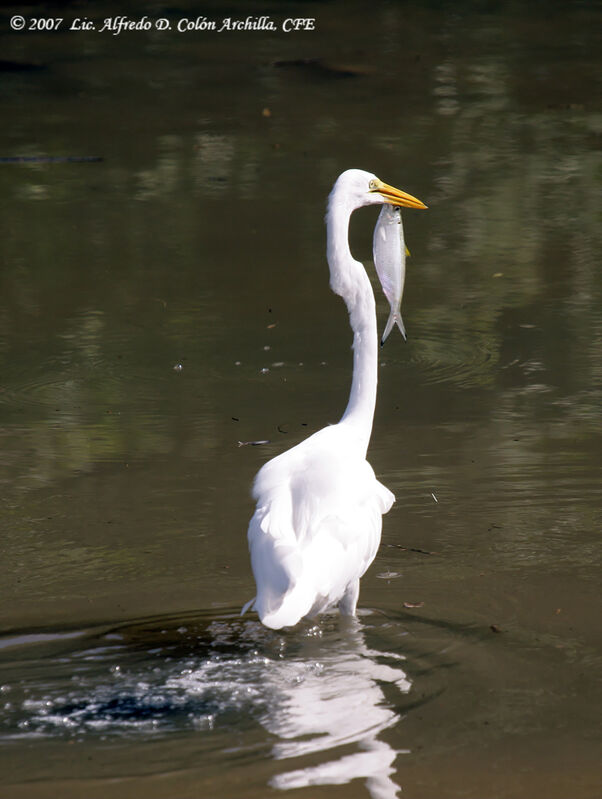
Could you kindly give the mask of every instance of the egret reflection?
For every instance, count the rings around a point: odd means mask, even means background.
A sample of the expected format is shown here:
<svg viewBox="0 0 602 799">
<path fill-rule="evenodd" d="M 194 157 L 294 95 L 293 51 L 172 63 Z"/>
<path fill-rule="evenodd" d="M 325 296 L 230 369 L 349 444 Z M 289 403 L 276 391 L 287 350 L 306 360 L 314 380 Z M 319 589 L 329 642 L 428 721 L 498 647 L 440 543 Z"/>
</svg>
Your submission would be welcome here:
<svg viewBox="0 0 602 799">
<path fill-rule="evenodd" d="M 332 640 L 319 639 L 319 646 L 309 644 L 301 659 L 284 664 L 284 669 L 271 670 L 266 676 L 274 691 L 274 698 L 267 714 L 260 720 L 267 730 L 281 739 L 272 747 L 275 760 L 287 761 L 322 752 L 324 759 L 320 764 L 302 765 L 283 771 L 271 779 L 271 786 L 284 790 L 315 785 L 345 784 L 355 779 L 363 779 L 372 799 L 392 799 L 398 795 L 400 788 L 393 780 L 395 759 L 400 752 L 379 737 L 382 732 L 398 723 L 400 716 L 386 700 L 382 685 L 394 685 L 402 694 L 407 694 L 412 686 L 401 665 L 403 657 L 397 654 L 372 650 L 366 644 L 360 622 L 352 619 L 346 624 L 344 634 Z M 356 744 L 356 751 L 348 754 L 348 746 Z M 336 753 L 345 746 L 345 752 Z"/>
<path fill-rule="evenodd" d="M 270 781 L 272 787 L 284 790 L 315 785 L 345 784 L 355 779 L 363 779 L 372 799 L 394 799 L 401 788 L 393 780 L 395 759 L 403 750 L 396 750 L 380 737 L 381 733 L 399 722 L 400 716 L 385 697 L 383 685 L 394 686 L 402 695 L 410 692 L 411 684 L 402 666 L 405 658 L 397 653 L 375 650 L 367 646 L 361 622 L 354 618 L 342 620 L 332 628 L 316 625 L 290 639 L 283 637 L 284 649 L 277 660 L 266 659 L 263 673 L 258 674 L 266 707 L 259 719 L 264 728 L 279 739 L 272 747 L 272 756 L 284 766 Z M 303 759 L 311 755 L 311 765 L 303 765 Z M 319 752 L 324 758 L 316 765 L 316 756 Z M 349 753 L 349 748 L 354 746 L 356 751 Z"/>
</svg>

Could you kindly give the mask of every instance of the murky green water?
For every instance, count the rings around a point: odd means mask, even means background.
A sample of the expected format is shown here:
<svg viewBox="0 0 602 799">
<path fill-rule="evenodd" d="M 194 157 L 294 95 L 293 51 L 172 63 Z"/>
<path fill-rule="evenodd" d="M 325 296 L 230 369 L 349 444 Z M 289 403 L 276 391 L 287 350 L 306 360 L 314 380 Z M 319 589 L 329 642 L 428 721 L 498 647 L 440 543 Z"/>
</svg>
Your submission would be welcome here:
<svg viewBox="0 0 602 799">
<path fill-rule="evenodd" d="M 430 799 L 434 797 L 584 799 L 598 795 L 600 632 L 599 574 L 602 293 L 600 274 L 600 13 L 595 3 L 244 3 L 204 5 L 204 16 L 316 17 L 316 31 L 303 33 L 13 32 L 2 22 L 2 156 L 98 156 L 103 161 L 1 164 L 0 375 L 0 738 L 0 795 L 17 799 L 53 797 L 173 798 L 298 796 Z M 341 415 L 350 383 L 350 333 L 343 303 L 328 290 L 323 217 L 326 196 L 338 173 L 351 166 L 365 168 L 427 201 L 430 211 L 403 214 L 410 258 L 403 307 L 409 342 L 393 335 L 384 348 L 370 462 L 398 501 L 384 521 L 382 548 L 362 585 L 358 623 L 344 624 L 335 616 L 279 634 L 237 611 L 254 592 L 245 541 L 251 478 L 263 462 Z M 197 18 L 199 8 L 181 4 L 86 4 L 87 18 Z M 370 270 L 374 208 L 354 215 L 351 245 Z M 81 7 L 13 8 L 15 15 L 81 17 Z M 380 325 L 387 320 L 386 300 L 379 298 Z"/>
</svg>

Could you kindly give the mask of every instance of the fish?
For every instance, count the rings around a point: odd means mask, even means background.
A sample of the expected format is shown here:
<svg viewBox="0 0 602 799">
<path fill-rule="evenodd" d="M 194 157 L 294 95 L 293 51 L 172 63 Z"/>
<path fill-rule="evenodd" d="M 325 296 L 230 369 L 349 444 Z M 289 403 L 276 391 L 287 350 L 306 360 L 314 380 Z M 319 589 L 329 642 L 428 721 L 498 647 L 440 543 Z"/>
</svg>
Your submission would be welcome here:
<svg viewBox="0 0 602 799">
<path fill-rule="evenodd" d="M 390 305 L 390 314 L 381 339 L 381 346 L 384 344 L 394 326 L 397 325 L 404 339 L 408 340 L 400 309 L 405 279 L 405 261 L 409 251 L 405 245 L 403 227 L 400 208 L 387 204 L 383 204 L 373 235 L 373 254 L 374 264 L 384 293 Z"/>
</svg>

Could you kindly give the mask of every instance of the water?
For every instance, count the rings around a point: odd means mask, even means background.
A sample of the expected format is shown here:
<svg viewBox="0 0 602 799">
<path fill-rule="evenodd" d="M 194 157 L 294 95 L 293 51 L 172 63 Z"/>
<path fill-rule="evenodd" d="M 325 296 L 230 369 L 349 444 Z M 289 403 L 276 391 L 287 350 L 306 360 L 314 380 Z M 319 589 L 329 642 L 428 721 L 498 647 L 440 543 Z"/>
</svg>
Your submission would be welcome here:
<svg viewBox="0 0 602 799">
<path fill-rule="evenodd" d="M 600 199 L 599 11 L 594 4 L 335 4 L 287 4 L 286 15 L 316 17 L 316 31 L 303 34 L 188 34 L 2 33 L 2 156 L 99 156 L 103 161 L 0 164 L 2 257 L 0 276 L 0 708 L 0 794 L 12 797 L 258 797 L 396 797 L 534 797 L 587 799 L 599 795 L 599 575 L 602 292 L 598 266 Z M 339 171 L 361 166 L 426 201 L 429 211 L 403 213 L 409 257 L 402 312 L 410 340 L 392 335 L 381 352 L 379 396 L 369 460 L 398 501 L 384 520 L 382 548 L 362 584 L 359 619 L 348 625 L 334 616 L 274 634 L 237 610 L 254 594 L 245 541 L 251 478 L 263 462 L 341 415 L 351 379 L 350 333 L 343 304 L 328 291 L 323 218 L 325 198 Z M 375 210 L 363 208 L 351 221 L 352 250 L 369 267 Z M 176 7 L 142 5 L 138 16 L 198 16 L 186 1 Z M 282 15 L 280 7 L 240 2 L 227 13 Z M 89 7 L 88 17 L 125 13 L 106 4 Z M 209 3 L 202 12 L 221 19 L 224 9 Z M 380 330 L 389 310 L 378 296 Z"/>
</svg>

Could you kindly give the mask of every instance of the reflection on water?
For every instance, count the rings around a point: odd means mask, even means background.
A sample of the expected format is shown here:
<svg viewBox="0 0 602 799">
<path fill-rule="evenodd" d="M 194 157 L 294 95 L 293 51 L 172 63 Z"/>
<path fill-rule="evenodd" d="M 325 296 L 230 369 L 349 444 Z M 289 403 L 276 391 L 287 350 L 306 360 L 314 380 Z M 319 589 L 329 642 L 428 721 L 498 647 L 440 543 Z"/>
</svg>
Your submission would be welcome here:
<svg viewBox="0 0 602 799">
<path fill-rule="evenodd" d="M 326 784 L 344 784 L 356 778 L 364 778 L 370 794 L 375 799 L 390 799 L 398 794 L 399 786 L 392 780 L 393 764 L 398 753 L 389 744 L 379 738 L 379 733 L 399 723 L 399 714 L 386 703 L 382 685 L 392 684 L 403 693 L 409 693 L 411 685 L 402 668 L 403 655 L 371 650 L 366 646 L 360 623 L 353 620 L 336 641 L 324 642 L 321 628 L 315 626 L 307 635 L 318 635 L 322 640 L 317 650 L 320 660 L 314 664 L 298 663 L 292 671 L 286 668 L 286 680 L 278 679 L 278 672 L 268 678 L 274 685 L 274 702 L 269 713 L 261 720 L 268 730 L 283 739 L 273 747 L 276 759 L 288 759 L 356 744 L 359 751 L 314 765 L 280 774 L 271 780 L 274 786 L 283 789 Z"/>
<path fill-rule="evenodd" d="M 359 621 L 327 617 L 320 625 L 308 626 L 288 635 L 274 634 L 255 622 L 221 619 L 205 623 L 196 619 L 161 620 L 109 630 L 102 633 L 23 634 L 6 637 L 0 642 L 4 660 L 0 674 L 4 704 L 0 730 L 4 742 L 49 736 L 67 736 L 81 742 L 93 734 L 105 737 L 174 733 L 192 729 L 201 735 L 223 734 L 232 723 L 249 730 L 249 747 L 257 737 L 254 720 L 271 736 L 273 758 L 279 763 L 270 784 L 282 790 L 314 785 L 345 784 L 355 779 L 363 779 L 373 799 L 390 799 L 398 795 L 394 764 L 399 752 L 381 734 L 399 723 L 401 698 L 412 690 L 401 654 L 368 647 L 364 634 L 371 629 Z"/>
</svg>

